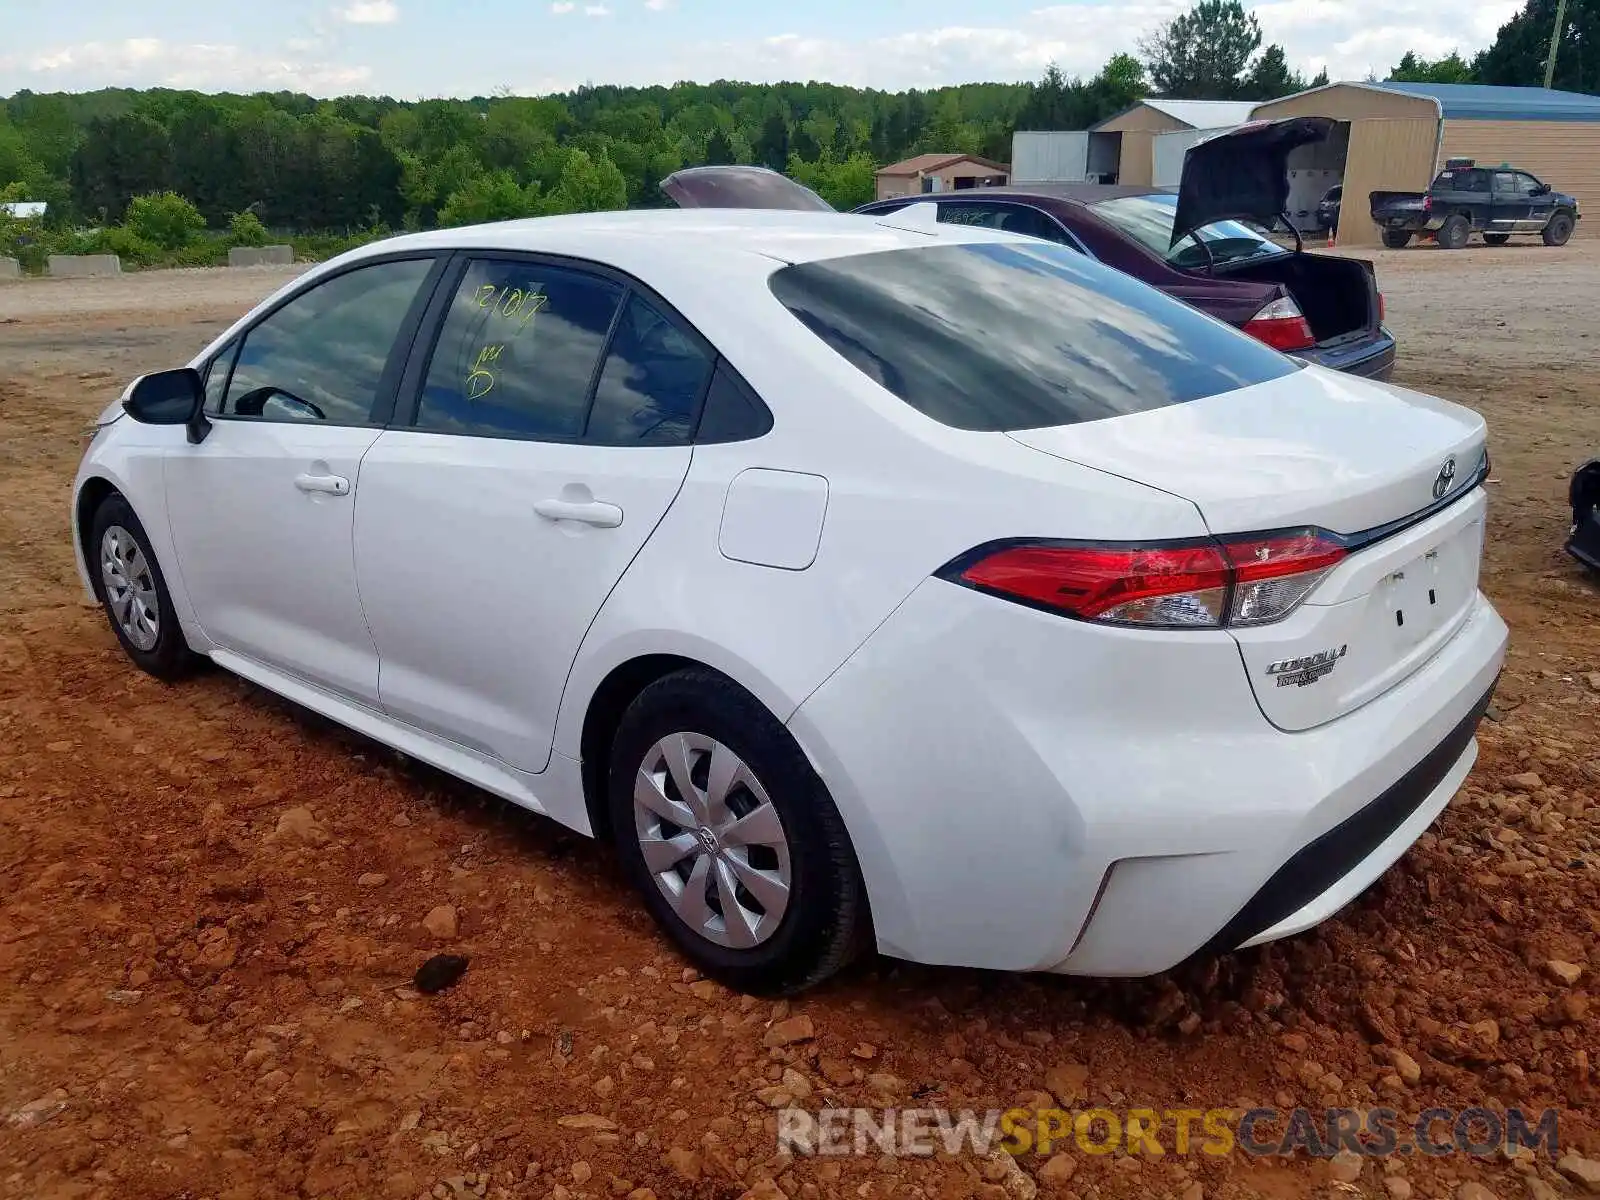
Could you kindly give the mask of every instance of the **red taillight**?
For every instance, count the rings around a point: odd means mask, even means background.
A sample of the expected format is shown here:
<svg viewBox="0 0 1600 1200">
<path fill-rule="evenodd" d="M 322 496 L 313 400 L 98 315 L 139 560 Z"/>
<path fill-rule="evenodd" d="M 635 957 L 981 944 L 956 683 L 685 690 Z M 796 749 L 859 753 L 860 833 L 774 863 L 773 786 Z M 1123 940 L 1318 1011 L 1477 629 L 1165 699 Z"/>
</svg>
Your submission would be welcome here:
<svg viewBox="0 0 1600 1200">
<path fill-rule="evenodd" d="M 1008 544 L 963 557 L 940 575 L 1003 597 L 1086 620 L 1154 628 L 1214 628 L 1265 623 L 1286 617 L 1347 552 L 1336 537 L 1313 528 L 1212 541 L 1141 545 Z"/>
<path fill-rule="evenodd" d="M 1431 195 L 1424 195 L 1422 203 L 1422 210 L 1426 212 L 1431 210 Z"/>
<path fill-rule="evenodd" d="M 1199 544 L 1145 547 L 1024 545 L 1000 550 L 977 561 L 959 574 L 969 584 L 1086 619 L 1169 625 L 1216 625 L 1220 619 L 1229 570 L 1218 545 L 1207 542 Z M 1164 619 L 1155 621 L 1134 614 L 1148 614 L 1160 608 Z"/>
<path fill-rule="evenodd" d="M 1377 292 L 1379 322 L 1382 323 L 1386 315 L 1386 302 L 1383 293 Z"/>
<path fill-rule="evenodd" d="M 1293 299 L 1285 297 L 1273 301 L 1261 309 L 1244 327 L 1244 331 L 1271 347 L 1285 352 L 1306 349 L 1315 345 L 1315 339 L 1309 324 Z"/>
</svg>

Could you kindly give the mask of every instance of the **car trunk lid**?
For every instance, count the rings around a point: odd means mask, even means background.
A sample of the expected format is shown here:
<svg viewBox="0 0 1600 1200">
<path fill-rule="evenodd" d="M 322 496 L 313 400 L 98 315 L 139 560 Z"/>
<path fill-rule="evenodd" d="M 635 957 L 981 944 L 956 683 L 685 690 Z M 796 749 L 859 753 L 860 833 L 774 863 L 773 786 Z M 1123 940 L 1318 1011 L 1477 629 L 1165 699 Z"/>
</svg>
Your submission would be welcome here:
<svg viewBox="0 0 1600 1200">
<path fill-rule="evenodd" d="M 660 182 L 661 191 L 679 207 L 688 209 L 703 208 L 721 209 L 726 208 L 767 209 L 832 212 L 836 210 L 814 191 L 779 173 L 766 168 L 746 165 L 716 165 L 683 169 L 668 176 Z"/>
<path fill-rule="evenodd" d="M 1308 367 L 1289 377 L 1192 402 L 1111 419 L 1009 434 L 1026 446 L 1181 496 L 1195 504 L 1213 535 L 1221 536 L 1314 527 L 1342 536 L 1350 551 L 1289 617 L 1272 624 L 1231 628 L 1262 711 L 1280 729 L 1307 730 L 1352 711 L 1413 673 L 1462 627 L 1476 594 L 1483 535 L 1484 422 L 1470 410 L 1401 389 Z"/>
<path fill-rule="evenodd" d="M 1287 166 L 1290 153 L 1297 147 L 1326 140 L 1337 122 L 1326 117 L 1296 117 L 1279 120 L 1252 122 L 1198 142 L 1186 152 L 1172 237 L 1174 247 L 1190 233 L 1221 220 L 1247 220 L 1268 225 L 1286 212 L 1290 184 Z"/>
</svg>

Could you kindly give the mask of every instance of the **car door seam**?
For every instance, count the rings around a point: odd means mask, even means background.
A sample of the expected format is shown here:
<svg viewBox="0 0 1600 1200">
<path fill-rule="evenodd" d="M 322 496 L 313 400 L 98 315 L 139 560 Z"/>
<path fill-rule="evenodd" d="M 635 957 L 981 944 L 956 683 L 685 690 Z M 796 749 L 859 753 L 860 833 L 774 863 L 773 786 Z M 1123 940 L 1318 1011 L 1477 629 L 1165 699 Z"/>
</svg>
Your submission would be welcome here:
<svg viewBox="0 0 1600 1200">
<path fill-rule="evenodd" d="M 565 674 L 555 708 L 555 719 L 551 729 L 549 752 L 545 762 L 535 774 L 539 774 L 548 769 L 555 755 L 566 697 L 577 662 L 581 657 L 589 636 L 613 595 L 673 508 L 685 487 L 693 466 L 693 462 L 696 446 L 688 444 L 689 459 L 674 492 L 647 534 L 617 576 L 595 609 L 579 638 Z"/>
</svg>

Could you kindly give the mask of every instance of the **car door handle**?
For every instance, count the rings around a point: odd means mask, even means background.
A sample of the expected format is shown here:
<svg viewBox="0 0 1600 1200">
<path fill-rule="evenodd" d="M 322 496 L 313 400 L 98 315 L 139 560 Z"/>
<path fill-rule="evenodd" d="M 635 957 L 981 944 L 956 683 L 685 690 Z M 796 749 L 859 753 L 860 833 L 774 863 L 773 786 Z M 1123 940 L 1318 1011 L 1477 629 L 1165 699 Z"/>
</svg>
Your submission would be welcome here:
<svg viewBox="0 0 1600 1200">
<path fill-rule="evenodd" d="M 295 477 L 294 484 L 300 491 L 308 493 L 320 493 L 341 496 L 347 495 L 350 490 L 350 484 L 347 478 L 334 475 L 325 475 L 304 473 Z"/>
<path fill-rule="evenodd" d="M 571 520 L 602 528 L 615 528 L 621 525 L 624 515 L 622 509 L 615 505 L 598 501 L 572 501 L 560 499 L 546 499 L 535 502 L 533 507 L 537 514 L 553 521 Z"/>
</svg>

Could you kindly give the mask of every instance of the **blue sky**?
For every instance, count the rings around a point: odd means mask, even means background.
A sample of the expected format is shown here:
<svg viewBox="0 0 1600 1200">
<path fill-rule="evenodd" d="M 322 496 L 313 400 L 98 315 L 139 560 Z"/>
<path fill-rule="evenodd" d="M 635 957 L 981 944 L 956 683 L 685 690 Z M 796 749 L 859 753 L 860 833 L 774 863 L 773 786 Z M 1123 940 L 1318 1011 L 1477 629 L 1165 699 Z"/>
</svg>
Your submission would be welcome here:
<svg viewBox="0 0 1600 1200">
<path fill-rule="evenodd" d="M 227 92 L 288 88 L 324 95 L 369 91 L 403 97 L 487 94 L 500 87 L 528 95 L 593 83 L 645 84 L 688 79 L 817 79 L 894 89 L 971 81 L 1033 79 L 1053 60 L 1072 74 L 1092 74 L 1113 51 L 1134 49 L 1138 35 L 1186 6 L 1184 0 L 1089 0 L 1044 6 L 1012 0 L 785 0 L 284 0 L 232 5 L 211 0 L 0 0 L 0 96 L 26 86 L 37 91 L 163 85 Z M 1334 78 L 1359 78 L 1386 69 L 1409 47 L 1430 56 L 1482 47 L 1519 6 L 1517 0 L 1458 0 L 1441 8 L 1437 0 L 1248 0 L 1270 40 L 1285 44 L 1291 63 L 1308 74 L 1326 66 Z"/>
</svg>

